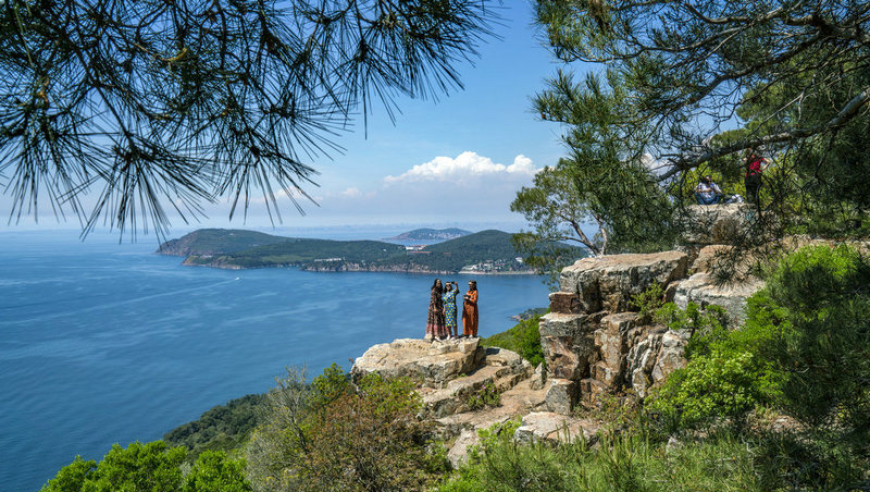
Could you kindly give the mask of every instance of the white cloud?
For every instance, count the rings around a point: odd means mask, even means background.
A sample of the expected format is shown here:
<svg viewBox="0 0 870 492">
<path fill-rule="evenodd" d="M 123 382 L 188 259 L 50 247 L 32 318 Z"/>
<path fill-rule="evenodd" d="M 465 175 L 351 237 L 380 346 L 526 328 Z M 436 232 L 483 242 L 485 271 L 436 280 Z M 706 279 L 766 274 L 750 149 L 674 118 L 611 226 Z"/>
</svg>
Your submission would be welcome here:
<svg viewBox="0 0 870 492">
<path fill-rule="evenodd" d="M 440 182 L 450 181 L 457 182 L 464 179 L 488 176 L 506 176 L 529 177 L 540 171 L 534 165 L 530 159 L 523 155 L 517 155 L 512 164 L 508 165 L 493 162 L 490 158 L 481 156 L 472 151 L 466 151 L 454 158 L 443 156 L 437 157 L 431 161 L 414 166 L 409 170 L 398 176 L 388 176 L 383 179 L 386 184 L 394 184 L 435 181 Z"/>
<path fill-rule="evenodd" d="M 358 188 L 354 187 L 350 187 L 340 193 L 340 195 L 349 198 L 354 198 L 359 197 L 363 194 L 362 193 Z"/>
</svg>

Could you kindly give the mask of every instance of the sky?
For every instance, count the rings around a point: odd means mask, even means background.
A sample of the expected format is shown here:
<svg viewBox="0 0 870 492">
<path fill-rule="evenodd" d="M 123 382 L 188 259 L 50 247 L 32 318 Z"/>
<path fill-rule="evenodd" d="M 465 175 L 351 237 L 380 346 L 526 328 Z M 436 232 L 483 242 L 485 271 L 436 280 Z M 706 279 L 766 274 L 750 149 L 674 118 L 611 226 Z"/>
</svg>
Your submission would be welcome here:
<svg viewBox="0 0 870 492">
<path fill-rule="evenodd" d="M 503 23 L 494 29 L 502 39 L 490 39 L 479 48 L 480 56 L 473 64 L 460 64 L 460 76 L 465 89 L 455 89 L 435 101 L 398 98 L 399 111 L 394 124 L 383 109 L 376 106 L 368 120 L 367 132 L 358 123 L 352 132 L 336 139 L 345 151 L 312 159 L 311 164 L 320 174 L 314 178 L 318 186 L 303 187 L 316 202 L 299 201 L 306 213 L 302 216 L 285 196 L 279 199 L 281 222 L 271 225 L 262 197 L 253 199 L 247 217 L 229 218 L 229 200 L 205 206 L 208 218 L 192 225 L 172 218 L 170 237 L 202 227 L 244 228 L 280 232 L 303 228 L 354 226 L 392 226 L 463 227 L 475 230 L 494 227 L 515 232 L 525 225 L 522 217 L 508 209 L 519 188 L 531 185 L 535 172 L 556 162 L 564 153 L 558 124 L 541 120 L 532 111 L 532 96 L 545 87 L 545 79 L 554 75 L 558 65 L 544 45 L 542 31 L 533 25 L 532 3 L 527 0 L 511 0 L 503 3 Z M 37 225 L 30 217 L 15 224 L 0 223 L 0 231 L 80 229 L 79 221 L 71 217 L 59 222 L 45 203 Z M 0 194 L 0 211 L 8 215 L 12 199 Z M 96 230 L 107 231 L 107 225 Z"/>
</svg>

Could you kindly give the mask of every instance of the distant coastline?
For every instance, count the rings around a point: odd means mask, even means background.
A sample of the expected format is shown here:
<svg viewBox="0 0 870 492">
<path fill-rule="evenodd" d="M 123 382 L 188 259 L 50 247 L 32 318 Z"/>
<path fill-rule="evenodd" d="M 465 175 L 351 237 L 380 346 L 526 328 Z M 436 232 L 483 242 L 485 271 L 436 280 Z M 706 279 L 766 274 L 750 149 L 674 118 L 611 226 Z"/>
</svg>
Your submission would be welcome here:
<svg viewBox="0 0 870 492">
<path fill-rule="evenodd" d="M 267 268 L 296 268 L 303 271 L 324 272 L 383 272 L 398 273 L 486 275 L 535 275 L 540 273 L 525 264 L 521 255 L 513 246 L 511 234 L 495 230 L 483 231 L 428 245 L 407 246 L 371 240 L 341 241 L 284 237 L 242 230 L 203 229 L 163 243 L 158 250 L 158 254 L 184 257 L 183 265 L 235 270 Z M 427 230 L 423 229 L 400 235 L 395 237 L 427 235 L 429 239 L 438 234 L 458 234 L 468 231 L 454 230 Z M 578 247 L 577 257 L 585 256 Z"/>
</svg>

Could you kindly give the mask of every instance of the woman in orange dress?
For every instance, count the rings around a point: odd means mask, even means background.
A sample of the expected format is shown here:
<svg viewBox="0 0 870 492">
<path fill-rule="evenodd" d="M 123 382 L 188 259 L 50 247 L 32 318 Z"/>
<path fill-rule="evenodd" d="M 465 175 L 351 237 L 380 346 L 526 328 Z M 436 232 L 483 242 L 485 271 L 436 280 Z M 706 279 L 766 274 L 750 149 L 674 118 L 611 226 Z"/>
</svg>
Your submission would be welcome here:
<svg viewBox="0 0 870 492">
<path fill-rule="evenodd" d="M 478 300 L 478 294 L 476 281 L 469 281 L 468 292 L 464 295 L 463 314 L 463 336 L 467 336 L 478 337 L 478 310 L 477 306 Z"/>
</svg>

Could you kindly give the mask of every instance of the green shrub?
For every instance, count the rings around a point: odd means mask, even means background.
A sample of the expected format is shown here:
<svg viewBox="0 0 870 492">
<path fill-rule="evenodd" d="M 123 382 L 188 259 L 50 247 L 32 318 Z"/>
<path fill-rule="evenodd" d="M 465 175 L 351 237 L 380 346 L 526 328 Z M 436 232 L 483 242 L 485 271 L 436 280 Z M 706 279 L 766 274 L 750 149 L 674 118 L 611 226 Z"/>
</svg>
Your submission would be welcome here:
<svg viewBox="0 0 870 492">
<path fill-rule="evenodd" d="M 853 248 L 843 245 L 832 248 L 825 246 L 803 248 L 783 260 L 768 281 L 769 303 L 756 303 L 751 306 L 748 327 L 775 329 L 777 334 L 758 351 L 774 362 L 783 375 L 781 406 L 784 411 L 798 419 L 809 428 L 824 432 L 834 428 L 840 431 L 839 439 L 847 439 L 866 452 L 870 433 L 870 304 L 870 261 Z"/>
<path fill-rule="evenodd" d="M 100 462 L 85 461 L 78 457 L 69 465 L 61 469 L 56 477 L 48 482 L 41 490 L 45 492 L 207 492 L 250 492 L 252 488 L 245 478 L 243 462 L 228 460 L 223 452 L 204 451 L 186 476 L 182 470 L 187 450 L 183 447 L 169 447 L 162 440 L 143 444 L 136 442 L 125 448 L 115 444 Z"/>
<path fill-rule="evenodd" d="M 661 284 L 657 283 L 652 283 L 642 292 L 632 297 L 631 309 L 637 311 L 641 320 L 649 320 L 653 315 L 664 303 L 664 290 Z"/>
<path fill-rule="evenodd" d="M 421 398 L 414 390 L 414 384 L 406 379 L 386 380 L 375 374 L 366 375 L 353 385 L 339 366 L 328 368 L 309 385 L 304 384 L 304 372 L 290 371 L 287 378 L 271 394 L 272 408 L 266 423 L 256 431 L 248 447 L 248 473 L 257 490 L 296 491 L 359 490 L 424 490 L 449 468 L 443 449 L 427 440 L 429 423 L 416 418 L 422 404 Z"/>
<path fill-rule="evenodd" d="M 469 394 L 466 399 L 466 405 L 473 411 L 488 407 L 496 407 L 500 405 L 500 393 L 494 385 L 495 384 L 484 384 L 480 389 Z"/>
<path fill-rule="evenodd" d="M 185 445 L 189 450 L 187 460 L 192 463 L 196 460 L 201 452 L 208 450 L 231 452 L 239 448 L 246 442 L 254 428 L 260 423 L 261 417 L 265 409 L 266 395 L 259 395 L 253 394 L 229 401 L 226 405 L 218 405 L 202 414 L 198 420 L 186 423 L 165 434 L 164 441 L 171 446 Z"/>
<path fill-rule="evenodd" d="M 770 326 L 760 326 L 746 332 L 730 332 L 726 329 L 727 315 L 722 307 L 712 306 L 702 309 L 696 303 L 689 303 L 685 311 L 670 303 L 656 312 L 657 321 L 668 323 L 669 328 L 691 333 L 684 352 L 688 360 L 686 367 L 673 372 L 662 387 L 654 392 L 648 403 L 648 408 L 654 411 L 659 420 L 669 432 L 684 428 L 693 428 L 719 418 L 731 418 L 740 423 L 749 411 L 772 400 L 778 392 L 778 378 L 769 361 L 756 352 L 757 347 L 773 337 Z"/>
<path fill-rule="evenodd" d="M 669 449 L 665 443 L 656 443 L 647 439 L 643 433 L 630 433 L 603 437 L 594 449 L 581 440 L 555 446 L 544 443 L 518 444 L 512 440 L 514 426 L 509 426 L 507 431 L 492 429 L 482 436 L 480 447 L 449 481 L 437 488 L 438 492 L 532 492 L 536 491 L 595 492 L 699 492 L 740 492 L 765 490 L 760 487 L 754 466 L 755 449 L 732 433 L 717 433 L 700 442 L 689 441 Z"/>
<path fill-rule="evenodd" d="M 515 326 L 504 332 L 500 333 L 481 339 L 481 344 L 486 347 L 498 347 L 516 352 L 529 362 L 534 367 L 545 362 L 543 351 L 541 346 L 539 326 L 542 315 L 538 314 L 527 320 L 522 321 Z"/>
<path fill-rule="evenodd" d="M 666 324 L 672 330 L 689 333 L 689 340 L 685 350 L 685 356 L 689 358 L 710 353 L 710 345 L 726 338 L 728 334 L 727 314 L 724 308 L 716 305 L 710 305 L 704 308 L 693 302 L 689 302 L 685 310 L 681 309 L 673 303 L 668 303 L 656 310 L 654 317 L 655 321 Z"/>
</svg>

